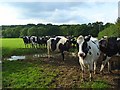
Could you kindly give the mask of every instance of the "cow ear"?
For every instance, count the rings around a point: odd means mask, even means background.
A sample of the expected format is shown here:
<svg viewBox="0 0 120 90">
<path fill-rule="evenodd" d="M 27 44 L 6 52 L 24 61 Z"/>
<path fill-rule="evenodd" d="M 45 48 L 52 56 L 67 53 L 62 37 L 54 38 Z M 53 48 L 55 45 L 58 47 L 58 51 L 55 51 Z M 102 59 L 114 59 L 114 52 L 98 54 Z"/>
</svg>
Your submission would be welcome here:
<svg viewBox="0 0 120 90">
<path fill-rule="evenodd" d="M 85 36 L 85 41 L 89 41 L 91 37 L 91 35 L 87 35 L 89 36 Z"/>
</svg>

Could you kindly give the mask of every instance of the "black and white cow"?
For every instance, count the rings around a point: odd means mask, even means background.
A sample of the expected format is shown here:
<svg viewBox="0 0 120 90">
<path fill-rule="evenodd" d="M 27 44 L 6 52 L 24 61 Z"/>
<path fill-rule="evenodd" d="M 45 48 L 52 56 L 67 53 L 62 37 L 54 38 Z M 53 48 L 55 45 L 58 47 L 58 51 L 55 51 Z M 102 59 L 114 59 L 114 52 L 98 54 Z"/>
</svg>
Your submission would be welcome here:
<svg viewBox="0 0 120 90">
<path fill-rule="evenodd" d="M 76 48 L 77 40 L 75 39 L 78 39 L 74 36 L 66 36 L 67 39 L 71 42 L 71 46 L 72 48 Z"/>
<path fill-rule="evenodd" d="M 46 48 L 47 44 L 47 40 L 51 37 L 47 36 L 43 36 L 42 39 L 41 43 L 42 41 L 42 46 L 43 44 Z"/>
<path fill-rule="evenodd" d="M 87 64 L 90 72 L 90 77 L 89 75 L 90 79 L 91 82 L 92 79 L 92 73 L 94 69 L 94 73 L 95 75 L 96 67 L 97 59 L 98 59 L 100 55 L 99 46 L 99 41 L 95 38 L 93 38 L 93 37 L 89 35 L 84 37 L 81 35 L 77 38 L 78 50 L 78 52 L 79 62 L 81 66 L 82 72 L 82 79 L 83 81 L 84 71 Z"/>
<path fill-rule="evenodd" d="M 63 36 L 57 36 L 54 38 L 50 38 L 47 42 L 48 58 L 50 58 L 50 51 L 56 51 L 61 53 L 63 61 L 64 59 L 64 51 L 69 51 L 70 45 L 71 45 L 68 39 Z"/>
<path fill-rule="evenodd" d="M 38 48 L 42 45 L 44 45 L 45 48 L 47 45 L 47 40 L 50 38 L 47 36 L 41 36 L 43 37 L 35 36 L 30 36 L 30 41 L 32 45 L 33 48 Z"/>
<path fill-rule="evenodd" d="M 37 48 L 38 38 L 37 36 L 31 36 L 30 39 L 31 43 L 33 48 Z"/>
<path fill-rule="evenodd" d="M 36 42 L 39 46 L 39 48 L 42 44 L 44 47 L 47 47 L 47 40 L 51 37 L 45 36 L 41 36 L 43 37 L 37 37 L 37 42 Z"/>
<path fill-rule="evenodd" d="M 28 47 L 29 44 L 31 43 L 30 38 L 29 36 L 24 36 L 22 37 L 25 45 L 25 48 Z"/>
<path fill-rule="evenodd" d="M 107 38 L 108 37 L 104 38 L 104 36 L 99 42 L 100 49 L 103 54 L 104 52 L 104 59 L 103 59 L 101 67 L 100 72 L 102 72 L 104 67 L 105 67 L 106 63 L 108 63 L 108 71 L 109 73 L 111 69 L 110 65 L 111 67 L 109 60 L 110 62 L 111 57 L 115 55 L 120 55 L 120 38 L 115 37 L 111 37 Z"/>
</svg>

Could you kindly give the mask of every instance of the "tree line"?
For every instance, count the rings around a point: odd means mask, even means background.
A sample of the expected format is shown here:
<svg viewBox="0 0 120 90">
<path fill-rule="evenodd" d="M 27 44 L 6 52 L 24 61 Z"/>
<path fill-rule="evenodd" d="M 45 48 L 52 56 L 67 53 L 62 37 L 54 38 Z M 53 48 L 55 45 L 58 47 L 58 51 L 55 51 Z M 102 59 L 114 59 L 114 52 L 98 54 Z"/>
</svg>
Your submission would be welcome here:
<svg viewBox="0 0 120 90">
<path fill-rule="evenodd" d="M 68 25 L 58 25 L 48 24 L 44 24 L 40 23 L 36 25 L 36 24 L 19 25 L 8 25 L 10 26 L 4 25 L 2 27 L 2 37 L 7 38 L 16 38 L 24 36 L 34 36 L 32 35 L 39 36 L 44 36 L 48 35 L 46 36 L 59 35 L 70 35 L 79 36 L 81 33 L 84 37 L 84 35 L 89 35 L 89 34 L 95 37 L 99 37 L 98 36 L 100 32 L 104 32 L 105 29 L 111 27 L 113 27 L 111 26 L 116 24 L 110 23 L 103 24 L 103 22 L 95 22 L 93 23 L 84 24 Z"/>
</svg>

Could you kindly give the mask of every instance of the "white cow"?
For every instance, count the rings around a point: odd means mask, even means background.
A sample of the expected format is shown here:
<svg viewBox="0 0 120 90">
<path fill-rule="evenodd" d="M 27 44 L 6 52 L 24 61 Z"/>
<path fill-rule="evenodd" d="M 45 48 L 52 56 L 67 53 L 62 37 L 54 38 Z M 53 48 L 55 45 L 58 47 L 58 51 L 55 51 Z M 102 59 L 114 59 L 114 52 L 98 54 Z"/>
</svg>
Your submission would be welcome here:
<svg viewBox="0 0 120 90">
<path fill-rule="evenodd" d="M 79 51 L 78 54 L 79 60 L 80 66 L 81 64 L 82 74 L 82 79 L 83 81 L 84 71 L 87 64 L 90 72 L 90 77 L 89 75 L 90 78 L 90 82 L 92 79 L 92 72 L 94 69 L 94 74 L 95 74 L 97 59 L 98 59 L 100 55 L 99 46 L 99 41 L 95 38 L 91 37 L 90 35 L 85 37 L 84 38 L 81 34 L 77 39 L 77 43 L 79 48 L 78 47 Z"/>
</svg>

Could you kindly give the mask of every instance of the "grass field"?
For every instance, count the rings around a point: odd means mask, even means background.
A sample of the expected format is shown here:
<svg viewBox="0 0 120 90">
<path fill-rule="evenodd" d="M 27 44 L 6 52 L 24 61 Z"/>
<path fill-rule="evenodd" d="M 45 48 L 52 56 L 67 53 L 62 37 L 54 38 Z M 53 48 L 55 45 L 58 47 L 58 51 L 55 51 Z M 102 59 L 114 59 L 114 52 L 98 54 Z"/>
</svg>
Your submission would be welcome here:
<svg viewBox="0 0 120 90">
<path fill-rule="evenodd" d="M 24 43 L 22 39 L 20 38 L 6 38 L 2 39 L 2 48 L 8 48 L 13 49 L 20 48 L 24 48 Z"/>
<path fill-rule="evenodd" d="M 53 71 L 52 67 L 53 69 L 53 67 L 48 66 L 50 65 L 41 65 L 41 66 L 37 64 L 27 63 L 26 63 L 19 61 L 6 61 L 4 62 L 3 63 L 3 88 L 7 88 L 5 87 L 10 88 L 48 88 L 50 84 L 54 78 L 55 77 L 57 76 L 57 70 L 55 70 Z"/>
<path fill-rule="evenodd" d="M 2 70 L 3 68 L 2 75 L 2 84 L 3 88 L 50 88 L 63 87 L 78 88 L 106 88 L 110 87 L 106 81 L 98 79 L 94 82 L 89 82 L 81 83 L 80 80 L 80 72 L 82 71 L 77 71 L 74 73 L 73 71 L 77 69 L 72 70 L 70 66 L 71 65 L 64 65 L 61 67 L 60 63 L 62 62 L 61 61 L 57 63 L 55 62 L 60 61 L 55 59 L 46 61 L 44 61 L 48 59 L 42 58 L 37 58 L 35 59 L 32 58 L 23 60 L 15 61 L 10 61 L 4 60 L 2 64 Z M 10 39 L 8 38 L 4 39 L 0 39 L 2 40 L 2 56 L 4 57 L 8 57 L 12 55 L 23 55 L 27 54 L 30 55 L 37 53 L 41 54 L 46 52 L 46 49 L 44 48 L 37 49 L 29 48 L 24 48 L 24 45 L 22 39 L 18 38 L 13 39 L 13 38 Z M 77 77 L 78 79 L 75 83 L 74 80 L 77 74 Z M 69 77 L 69 76 L 72 71 L 73 75 Z M 67 63 L 63 62 L 62 63 L 66 64 Z M 73 62 L 69 61 L 70 62 L 72 63 Z M 71 80 L 71 82 L 68 81 Z M 68 71 L 67 69 L 68 67 Z M 62 75 L 61 73 L 62 71 Z"/>
<path fill-rule="evenodd" d="M 10 57 L 12 55 L 19 55 L 32 54 L 43 52 L 46 52 L 46 49 L 43 47 L 39 49 L 31 48 L 25 48 L 24 43 L 22 39 L 23 38 L 2 38 L 4 39 L 0 39 L 2 43 L 1 48 L 2 46 L 2 56 L 5 57 Z"/>
</svg>

